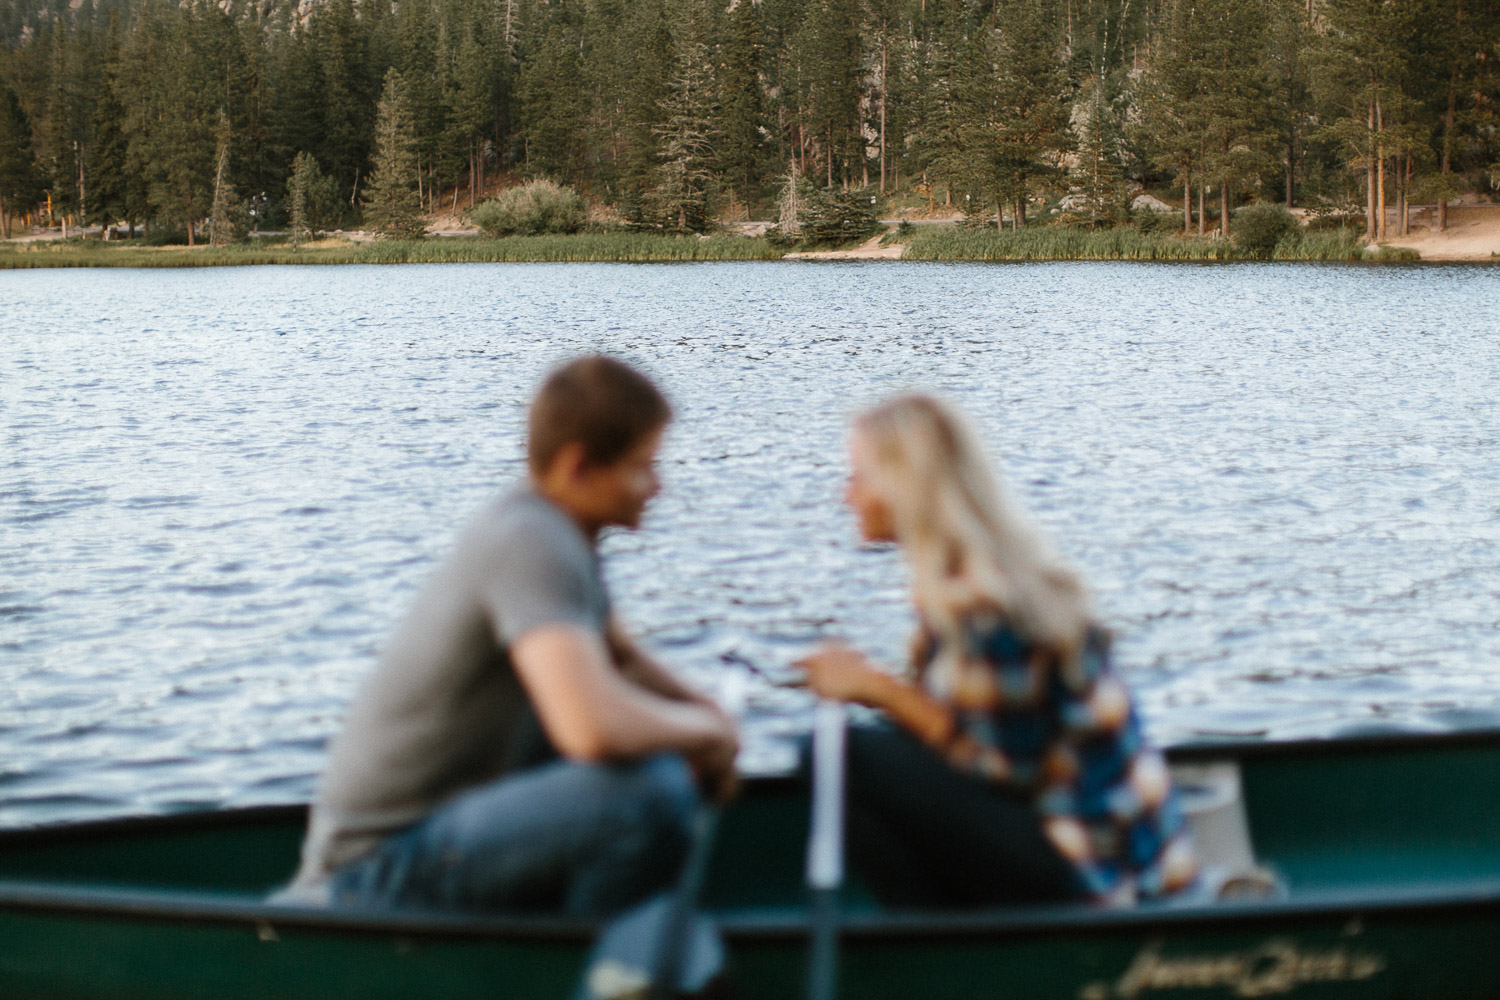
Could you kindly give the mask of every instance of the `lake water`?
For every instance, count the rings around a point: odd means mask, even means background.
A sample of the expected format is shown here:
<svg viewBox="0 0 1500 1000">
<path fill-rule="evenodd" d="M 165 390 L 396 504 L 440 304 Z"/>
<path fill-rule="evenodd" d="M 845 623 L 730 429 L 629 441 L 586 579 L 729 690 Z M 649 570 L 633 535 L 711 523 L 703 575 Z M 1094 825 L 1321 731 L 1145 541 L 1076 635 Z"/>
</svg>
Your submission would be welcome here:
<svg viewBox="0 0 1500 1000">
<path fill-rule="evenodd" d="M 616 604 L 665 659 L 709 684 L 750 663 L 773 673 L 820 635 L 845 635 L 894 662 L 911 626 L 898 554 L 859 546 L 840 503 L 846 421 L 861 406 L 907 387 L 942 391 L 974 414 L 1013 489 L 1087 577 L 1157 740 L 1328 735 L 1380 727 L 1431 730 L 1500 725 L 1500 271 L 1481 268 L 1069 263 L 1006 265 L 840 262 L 671 265 L 468 265 L 0 273 L 0 721 L 0 826 L 149 811 L 306 799 L 351 691 L 466 516 L 521 472 L 523 404 L 546 369 L 580 351 L 608 351 L 642 365 L 668 389 L 679 412 L 663 461 L 666 486 L 643 531 L 605 541 Z M 752 766 L 775 764 L 778 734 L 800 725 L 801 696 L 755 683 Z"/>
</svg>

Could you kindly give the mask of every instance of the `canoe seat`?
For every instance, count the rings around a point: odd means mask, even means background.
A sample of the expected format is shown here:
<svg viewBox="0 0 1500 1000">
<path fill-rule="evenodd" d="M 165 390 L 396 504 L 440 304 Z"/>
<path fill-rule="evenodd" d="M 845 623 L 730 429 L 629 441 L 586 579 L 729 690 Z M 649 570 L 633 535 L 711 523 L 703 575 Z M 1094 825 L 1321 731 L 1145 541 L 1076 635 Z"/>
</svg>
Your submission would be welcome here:
<svg viewBox="0 0 1500 1000">
<path fill-rule="evenodd" d="M 1250 833 L 1238 763 L 1233 760 L 1172 765 L 1172 777 L 1201 862 L 1200 892 L 1190 894 L 1198 903 L 1219 900 L 1271 899 L 1286 898 L 1286 885 L 1275 871 L 1257 860 Z"/>
</svg>

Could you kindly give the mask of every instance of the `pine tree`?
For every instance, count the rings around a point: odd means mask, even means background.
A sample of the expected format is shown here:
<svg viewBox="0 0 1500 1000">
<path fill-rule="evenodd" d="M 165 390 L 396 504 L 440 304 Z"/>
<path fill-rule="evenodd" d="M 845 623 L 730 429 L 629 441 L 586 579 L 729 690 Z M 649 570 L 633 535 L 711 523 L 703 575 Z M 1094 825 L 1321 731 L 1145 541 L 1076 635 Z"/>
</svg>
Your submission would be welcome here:
<svg viewBox="0 0 1500 1000">
<path fill-rule="evenodd" d="M 490 119 L 490 90 L 481 47 L 470 33 L 463 40 L 450 71 L 445 98 L 445 129 L 442 140 L 452 161 L 466 164 L 468 180 L 470 207 L 476 202 L 482 180 L 483 136 Z"/>
<path fill-rule="evenodd" d="M 93 138 L 88 159 L 88 171 L 91 178 L 90 191 L 91 213 L 107 226 L 122 220 L 128 221 L 133 236 L 136 223 L 143 219 L 146 208 L 145 183 L 129 162 L 129 139 L 125 128 L 128 112 L 120 93 L 120 56 L 116 39 L 116 22 L 112 17 L 110 45 L 102 77 L 93 123 Z"/>
<path fill-rule="evenodd" d="M 11 237 L 12 217 L 22 211 L 29 211 L 41 195 L 41 177 L 34 158 L 30 123 L 15 93 L 0 79 L 0 226 L 6 239 Z"/>
<path fill-rule="evenodd" d="M 301 242 L 311 236 L 311 228 L 308 221 L 308 201 L 310 193 L 311 171 L 316 169 L 315 160 L 304 151 L 295 157 L 291 174 L 289 178 L 286 201 L 288 217 L 288 230 L 290 246 L 295 253 Z"/>
<path fill-rule="evenodd" d="M 426 233 L 417 192 L 417 165 L 415 128 L 404 81 L 398 70 L 392 68 L 387 72 L 376 114 L 375 133 L 375 153 L 369 182 L 364 193 L 366 226 L 382 236 L 409 239 L 419 239 Z"/>
<path fill-rule="evenodd" d="M 720 113 L 709 50 L 697 22 L 689 22 L 686 35 L 679 44 L 675 70 L 669 82 L 669 91 L 661 106 L 664 121 L 656 130 L 660 146 L 659 180 L 655 192 L 660 216 L 666 225 L 682 230 L 703 231 L 709 224 L 709 197 L 716 143 L 720 128 Z"/>
<path fill-rule="evenodd" d="M 371 147 L 376 92 L 380 79 L 369 57 L 367 34 L 357 17 L 353 0 L 329 0 L 313 8 L 308 30 L 318 63 L 320 88 L 313 105 L 323 111 L 316 143 L 322 161 L 352 205 L 360 190 Z"/>
<path fill-rule="evenodd" d="M 1006 7 L 994 22 L 986 22 L 969 39 L 954 72 L 947 134 L 938 163 L 943 173 L 994 206 L 997 225 L 1009 206 L 1017 227 L 1025 224 L 1026 200 L 1050 180 L 1061 176 L 1061 160 L 1073 144 L 1069 124 L 1071 89 L 1064 70 L 1062 28 L 1049 6 L 1039 3 Z"/>
<path fill-rule="evenodd" d="M 573 180 L 580 166 L 584 135 L 585 105 L 579 87 L 582 74 L 576 47 L 570 43 L 562 26 L 549 20 L 535 48 L 528 53 L 521 66 L 519 84 L 521 100 L 521 135 L 523 146 L 523 160 L 529 172 L 536 175 L 552 175 L 563 180 Z"/>
<path fill-rule="evenodd" d="M 1174 0 L 1167 13 L 1163 38 L 1158 41 L 1138 90 L 1142 96 L 1138 129 L 1142 142 L 1151 150 L 1153 166 L 1168 171 L 1183 187 L 1184 234 L 1193 229 L 1192 195 L 1195 184 L 1204 184 L 1208 123 L 1206 100 L 1214 85 L 1208 62 L 1215 26 L 1201 6 L 1189 0 Z"/>
<path fill-rule="evenodd" d="M 236 196 L 234 186 L 228 175 L 230 153 L 232 136 L 227 115 L 221 111 L 219 124 L 216 130 L 216 146 L 214 190 L 210 214 L 210 244 L 216 247 L 228 246 L 236 240 L 235 223 Z"/>
<path fill-rule="evenodd" d="M 287 185 L 286 201 L 291 245 L 295 251 L 301 241 L 310 237 L 313 232 L 323 227 L 337 212 L 338 193 L 334 181 L 322 172 L 315 158 L 309 153 L 299 152 L 294 159 Z"/>
<path fill-rule="evenodd" d="M 724 40 L 718 45 L 718 77 L 716 89 L 721 98 L 720 133 L 717 145 L 716 167 L 730 185 L 743 194 L 753 189 L 762 156 L 762 90 L 759 77 L 760 52 L 756 4 L 741 0 L 729 14 Z"/>
<path fill-rule="evenodd" d="M 1120 221 L 1124 214 L 1123 200 L 1125 191 L 1117 161 L 1118 155 L 1110 133 L 1110 120 L 1105 108 L 1105 81 L 1095 79 L 1079 109 L 1077 125 L 1078 143 L 1075 162 L 1069 173 L 1071 181 L 1082 195 L 1082 214 L 1089 223 L 1095 225 L 1111 225 Z"/>
</svg>

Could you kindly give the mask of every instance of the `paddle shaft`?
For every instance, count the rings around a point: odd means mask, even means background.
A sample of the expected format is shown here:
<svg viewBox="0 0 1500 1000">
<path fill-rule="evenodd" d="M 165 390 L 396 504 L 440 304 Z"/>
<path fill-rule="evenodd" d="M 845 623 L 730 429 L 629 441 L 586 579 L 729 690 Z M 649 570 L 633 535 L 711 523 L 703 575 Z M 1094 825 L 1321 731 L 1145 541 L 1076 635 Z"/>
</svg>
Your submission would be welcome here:
<svg viewBox="0 0 1500 1000">
<path fill-rule="evenodd" d="M 692 840 L 678 884 L 672 896 L 671 904 L 652 963 L 648 1000 L 668 1000 L 675 995 L 681 976 L 683 962 L 694 911 L 705 880 L 720 815 L 720 807 L 714 804 L 702 804 L 695 813 Z"/>
<path fill-rule="evenodd" d="M 815 717 L 812 758 L 812 809 L 807 860 L 807 881 L 810 891 L 810 945 L 807 987 L 807 1000 L 833 1000 L 837 991 L 837 964 L 838 894 L 844 875 L 844 805 L 846 722 L 844 705 L 825 700 L 818 703 Z"/>
</svg>

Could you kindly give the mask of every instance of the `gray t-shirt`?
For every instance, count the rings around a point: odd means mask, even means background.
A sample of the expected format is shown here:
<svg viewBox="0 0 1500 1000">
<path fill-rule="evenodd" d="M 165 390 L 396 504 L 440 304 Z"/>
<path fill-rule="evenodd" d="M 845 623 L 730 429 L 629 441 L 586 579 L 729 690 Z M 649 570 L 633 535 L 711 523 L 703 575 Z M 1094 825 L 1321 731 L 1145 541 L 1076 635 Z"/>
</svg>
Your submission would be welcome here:
<svg viewBox="0 0 1500 1000">
<path fill-rule="evenodd" d="M 335 741 L 311 817 L 296 884 L 309 885 L 371 849 L 385 834 L 419 819 L 452 795 L 553 755 L 511 663 L 508 649 L 522 633 L 545 624 L 570 624 L 603 635 L 611 608 L 594 547 L 573 520 L 526 484 L 488 504 L 460 536 L 455 547 L 433 575 L 348 710 L 342 733 Z"/>
</svg>

